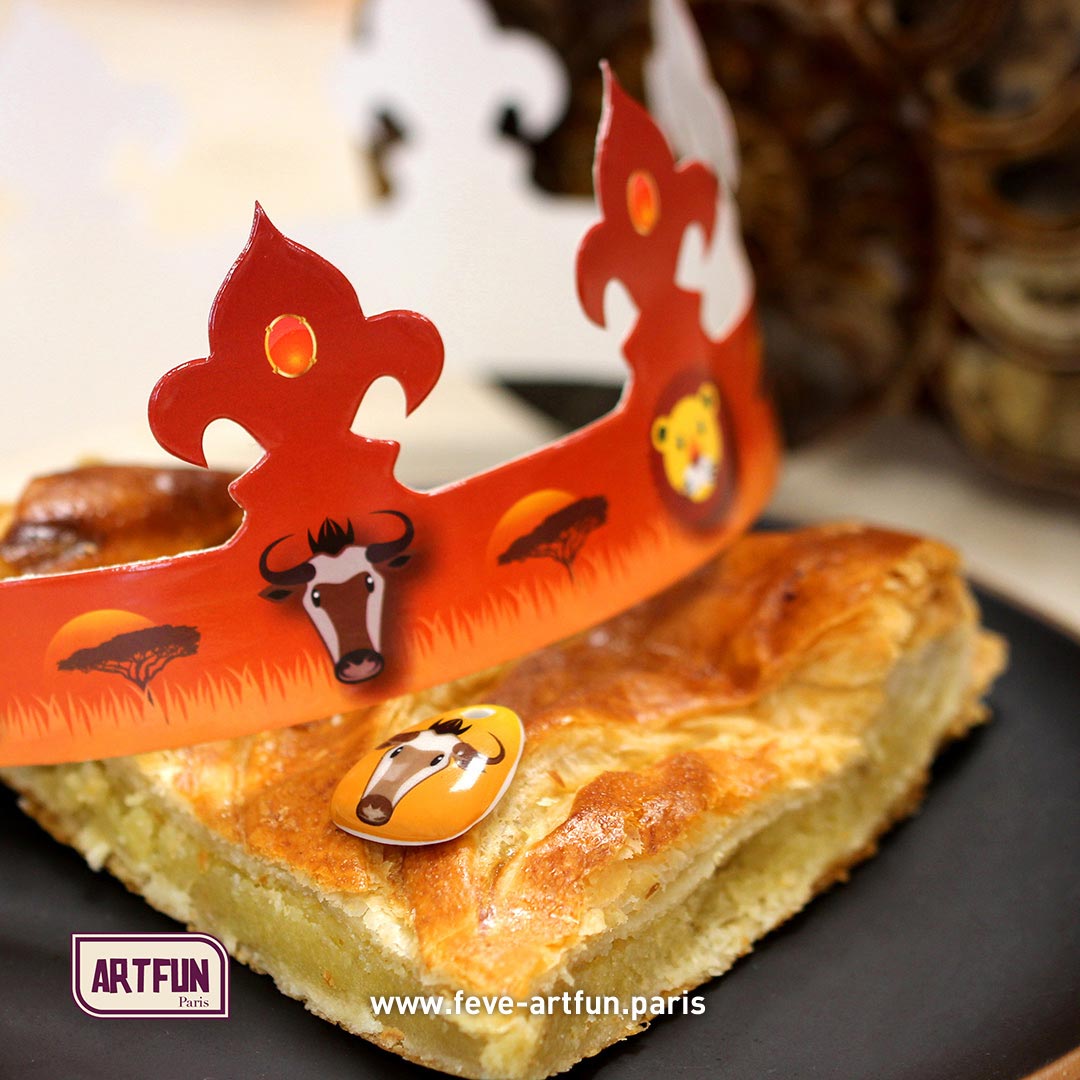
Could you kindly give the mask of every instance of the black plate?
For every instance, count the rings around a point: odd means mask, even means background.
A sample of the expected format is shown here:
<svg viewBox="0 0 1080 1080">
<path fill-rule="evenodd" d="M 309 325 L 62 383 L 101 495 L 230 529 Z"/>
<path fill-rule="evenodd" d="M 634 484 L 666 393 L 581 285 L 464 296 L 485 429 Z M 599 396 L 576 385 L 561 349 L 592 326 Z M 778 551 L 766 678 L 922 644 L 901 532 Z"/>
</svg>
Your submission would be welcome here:
<svg viewBox="0 0 1080 1080">
<path fill-rule="evenodd" d="M 996 719 L 940 758 L 924 811 L 887 836 L 877 857 L 853 872 L 850 882 L 824 895 L 706 990 L 705 1015 L 672 1018 L 576 1067 L 571 1077 L 629 1080 L 668 1076 L 751 1080 L 825 1077 L 888 1080 L 1015 1080 L 1080 1043 L 1080 644 L 1006 603 L 984 595 L 986 622 L 1010 638 L 1013 661 L 991 696 Z M 52 841 L 20 814 L 6 791 L 0 803 L 0 1077 L 30 1080 L 144 1078 L 187 1080 L 436 1078 L 316 1018 L 276 991 L 271 981 L 233 963 L 230 1020 L 103 1020 L 82 1015 L 70 997 L 69 936 L 72 932 L 153 932 L 176 928 L 105 874 L 93 875 L 77 855 Z"/>
</svg>

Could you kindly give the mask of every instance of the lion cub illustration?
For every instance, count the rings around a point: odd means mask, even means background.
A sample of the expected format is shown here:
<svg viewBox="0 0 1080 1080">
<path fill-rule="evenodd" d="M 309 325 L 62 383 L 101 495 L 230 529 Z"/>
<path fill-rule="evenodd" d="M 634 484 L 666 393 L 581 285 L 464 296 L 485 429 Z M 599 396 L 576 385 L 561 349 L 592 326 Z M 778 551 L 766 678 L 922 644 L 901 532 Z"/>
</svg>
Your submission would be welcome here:
<svg viewBox="0 0 1080 1080">
<path fill-rule="evenodd" d="M 667 480 L 674 490 L 696 503 L 704 502 L 715 492 L 722 453 L 717 388 L 712 382 L 702 384 L 696 393 L 679 398 L 668 414 L 659 416 L 653 422 L 651 435 L 654 448 L 661 454 Z"/>
</svg>

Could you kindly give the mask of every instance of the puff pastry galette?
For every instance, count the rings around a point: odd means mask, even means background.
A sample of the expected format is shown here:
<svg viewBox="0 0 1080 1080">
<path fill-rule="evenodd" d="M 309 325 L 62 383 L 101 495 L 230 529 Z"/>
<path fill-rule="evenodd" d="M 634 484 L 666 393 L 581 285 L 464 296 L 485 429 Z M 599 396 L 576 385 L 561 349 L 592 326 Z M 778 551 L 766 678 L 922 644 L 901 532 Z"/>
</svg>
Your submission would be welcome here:
<svg viewBox="0 0 1080 1080">
<path fill-rule="evenodd" d="M 1003 662 L 1003 645 L 979 627 L 978 611 L 950 549 L 936 542 L 877 529 L 846 525 L 747 536 L 706 568 L 649 602 L 567 642 L 452 684 L 359 712 L 253 737 L 125 759 L 4 771 L 28 811 L 50 832 L 181 922 L 219 936 L 236 957 L 262 971 L 319 1015 L 414 1061 L 468 1077 L 547 1077 L 642 1027 L 641 1015 L 534 1014 L 374 1015 L 372 995 L 507 995 L 518 1001 L 569 990 L 622 999 L 680 992 L 722 973 L 758 939 L 874 850 L 875 838 L 918 803 L 931 761 L 941 744 L 984 718 L 980 697 Z M 428 848 L 390 848 L 348 836 L 330 823 L 330 798 L 339 779 L 362 754 L 394 732 L 432 715 L 479 701 L 507 704 L 523 717 L 528 739 L 517 777 L 494 812 L 464 837 Z M 122 544 L 127 558 L 168 552 L 168 533 L 157 528 Z M 33 569 L 33 546 L 16 520 L 22 570 Z M 78 555 L 65 561 L 50 547 L 50 565 L 78 565 Z M 108 513 L 97 523 L 107 545 Z"/>
</svg>

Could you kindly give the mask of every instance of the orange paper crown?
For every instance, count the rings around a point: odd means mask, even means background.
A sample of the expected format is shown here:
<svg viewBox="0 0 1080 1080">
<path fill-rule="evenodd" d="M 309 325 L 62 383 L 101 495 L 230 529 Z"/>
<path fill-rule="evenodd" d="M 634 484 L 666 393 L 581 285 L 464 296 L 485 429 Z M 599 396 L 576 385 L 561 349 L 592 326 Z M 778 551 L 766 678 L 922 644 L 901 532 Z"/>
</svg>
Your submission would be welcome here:
<svg viewBox="0 0 1080 1080">
<path fill-rule="evenodd" d="M 577 259 L 578 294 L 587 316 L 602 325 L 605 287 L 617 278 L 639 311 L 623 350 L 633 378 L 615 412 L 564 439 L 494 470 L 425 494 L 401 485 L 393 473 L 399 446 L 350 432 L 359 404 L 375 378 L 390 375 L 402 385 L 410 413 L 430 393 L 441 373 L 444 349 L 433 324 L 408 310 L 366 317 L 348 280 L 324 259 L 284 237 L 257 206 L 251 238 L 217 295 L 209 323 L 210 355 L 166 373 L 151 395 L 149 421 L 160 444 L 185 461 L 203 466 L 202 433 L 215 418 L 234 419 L 259 441 L 266 455 L 230 487 L 245 516 L 236 536 L 218 548 L 143 563 L 0 583 L 0 618 L 9 631 L 0 664 L 0 764 L 48 763 L 128 753 L 250 733 L 347 710 L 488 667 L 576 632 L 663 588 L 711 557 L 755 518 L 772 487 L 779 452 L 775 427 L 759 388 L 759 342 L 749 311 L 722 340 L 711 340 L 701 328 L 701 297 L 675 282 L 683 233 L 695 222 L 711 237 L 719 191 L 716 177 L 701 163 L 678 164 L 648 114 L 605 72 L 606 94 L 594 171 L 601 219 L 584 237 Z"/>
</svg>

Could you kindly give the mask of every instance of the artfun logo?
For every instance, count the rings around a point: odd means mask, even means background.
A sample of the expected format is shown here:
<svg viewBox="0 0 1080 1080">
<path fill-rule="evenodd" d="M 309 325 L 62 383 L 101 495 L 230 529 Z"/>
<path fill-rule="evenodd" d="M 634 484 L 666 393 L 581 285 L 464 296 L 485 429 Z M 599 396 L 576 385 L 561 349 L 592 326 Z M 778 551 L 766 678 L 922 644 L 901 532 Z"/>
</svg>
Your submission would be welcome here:
<svg viewBox="0 0 1080 1080">
<path fill-rule="evenodd" d="M 85 1013 L 97 1017 L 191 1017 L 228 1018 L 228 956 L 221 943 L 211 936 L 195 933 L 119 935 L 101 934 L 72 934 L 72 992 L 76 1003 Z"/>
</svg>

